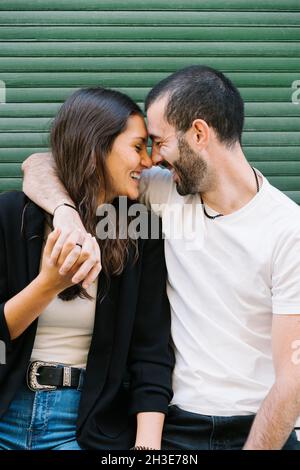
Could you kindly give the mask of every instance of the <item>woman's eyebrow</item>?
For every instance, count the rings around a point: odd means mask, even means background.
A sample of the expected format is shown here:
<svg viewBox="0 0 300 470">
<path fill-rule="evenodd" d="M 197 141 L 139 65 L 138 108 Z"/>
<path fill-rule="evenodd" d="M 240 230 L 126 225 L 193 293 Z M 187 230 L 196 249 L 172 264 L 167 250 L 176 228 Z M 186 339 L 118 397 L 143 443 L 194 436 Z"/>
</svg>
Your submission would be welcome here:
<svg viewBox="0 0 300 470">
<path fill-rule="evenodd" d="M 147 137 L 137 136 L 136 136 L 132 139 L 136 139 L 141 140 L 145 143 L 147 143 L 148 139 Z"/>
</svg>

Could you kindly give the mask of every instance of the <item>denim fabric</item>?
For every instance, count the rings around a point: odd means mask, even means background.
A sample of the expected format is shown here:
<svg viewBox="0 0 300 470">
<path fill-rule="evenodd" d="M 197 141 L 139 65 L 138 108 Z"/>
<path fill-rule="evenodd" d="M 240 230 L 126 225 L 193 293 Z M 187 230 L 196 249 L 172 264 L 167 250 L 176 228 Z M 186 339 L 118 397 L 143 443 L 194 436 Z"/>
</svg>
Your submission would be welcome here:
<svg viewBox="0 0 300 470">
<path fill-rule="evenodd" d="M 170 405 L 168 415 L 166 418 L 162 442 L 162 450 L 241 450 L 245 443 L 251 428 L 255 415 L 222 417 L 218 416 L 209 416 L 188 412 L 179 408 L 177 405 Z M 296 433 L 293 432 L 284 446 L 283 450 L 300 450 L 300 443 L 297 439 Z"/>
<path fill-rule="evenodd" d="M 80 382 L 78 388 L 65 388 L 52 391 L 43 391 L 33 392 L 24 383 L 17 393 L 9 408 L 0 420 L 0 450 L 83 450 L 79 446 L 76 440 L 76 424 L 79 404 L 83 382 L 84 373 L 81 373 Z"/>
</svg>

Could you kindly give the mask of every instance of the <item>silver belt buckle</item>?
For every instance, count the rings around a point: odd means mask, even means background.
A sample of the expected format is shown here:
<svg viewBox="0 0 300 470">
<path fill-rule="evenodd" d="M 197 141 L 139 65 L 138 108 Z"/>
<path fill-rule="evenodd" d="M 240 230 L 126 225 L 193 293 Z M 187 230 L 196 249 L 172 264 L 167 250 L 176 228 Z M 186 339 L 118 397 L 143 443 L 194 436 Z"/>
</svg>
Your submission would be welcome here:
<svg viewBox="0 0 300 470">
<path fill-rule="evenodd" d="M 39 376 L 38 369 L 42 366 L 47 366 L 56 367 L 58 366 L 54 363 L 50 363 L 39 361 L 34 361 L 29 364 L 27 371 L 26 380 L 27 380 L 27 384 L 30 390 L 36 392 L 34 391 L 48 390 L 48 391 L 52 390 L 56 390 L 57 388 L 56 386 L 46 385 L 42 385 L 38 383 L 37 377 Z"/>
</svg>

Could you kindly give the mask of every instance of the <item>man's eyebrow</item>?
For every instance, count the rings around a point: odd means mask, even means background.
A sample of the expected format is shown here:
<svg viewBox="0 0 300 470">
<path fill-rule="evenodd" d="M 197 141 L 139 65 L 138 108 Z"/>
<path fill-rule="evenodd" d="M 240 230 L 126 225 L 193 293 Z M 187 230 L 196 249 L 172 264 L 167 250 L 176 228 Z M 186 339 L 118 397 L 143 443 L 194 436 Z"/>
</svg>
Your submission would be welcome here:
<svg viewBox="0 0 300 470">
<path fill-rule="evenodd" d="M 150 139 L 153 140 L 160 140 L 160 137 L 152 134 L 149 134 Z"/>
</svg>

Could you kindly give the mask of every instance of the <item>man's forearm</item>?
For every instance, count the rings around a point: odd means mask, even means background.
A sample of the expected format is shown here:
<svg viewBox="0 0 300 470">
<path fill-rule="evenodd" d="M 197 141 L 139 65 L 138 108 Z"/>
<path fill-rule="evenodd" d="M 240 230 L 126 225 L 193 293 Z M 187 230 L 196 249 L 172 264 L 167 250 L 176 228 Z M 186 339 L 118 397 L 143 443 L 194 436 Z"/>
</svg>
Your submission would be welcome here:
<svg viewBox="0 0 300 470">
<path fill-rule="evenodd" d="M 87 240 L 87 234 L 85 226 L 83 224 L 79 213 L 72 208 L 60 204 L 66 203 L 75 205 L 67 193 L 65 188 L 57 176 L 54 161 L 51 153 L 35 154 L 28 158 L 23 164 L 24 177 L 23 190 L 28 197 L 50 214 L 52 214 L 57 207 L 61 205 L 55 213 L 53 220 L 54 227 L 59 228 L 61 233 L 53 249 L 51 256 L 52 262 L 56 263 L 66 243 L 70 242 L 84 247 L 78 260 L 78 252 L 75 250 L 69 255 L 68 260 L 63 266 L 65 273 L 69 271 L 74 263 L 80 261 L 82 264 L 73 278 L 77 278 L 78 283 L 83 282 L 87 288 L 97 277 L 101 269 L 101 259 L 99 246 L 96 241 L 90 235 Z"/>
<path fill-rule="evenodd" d="M 54 209 L 60 204 L 65 202 L 70 204 L 74 204 L 72 200 L 67 193 L 63 185 L 56 174 L 54 161 L 51 153 L 47 153 L 43 154 L 34 154 L 25 160 L 22 166 L 22 169 L 24 173 L 23 190 L 26 195 L 38 205 L 49 213 L 53 214 Z"/>
<path fill-rule="evenodd" d="M 258 412 L 243 450 L 278 450 L 283 447 L 293 429 L 296 421 L 300 413 L 300 401 L 299 384 L 291 384 L 284 381 L 280 383 L 275 383 L 261 406 Z"/>
</svg>

